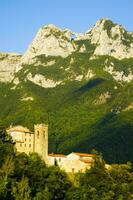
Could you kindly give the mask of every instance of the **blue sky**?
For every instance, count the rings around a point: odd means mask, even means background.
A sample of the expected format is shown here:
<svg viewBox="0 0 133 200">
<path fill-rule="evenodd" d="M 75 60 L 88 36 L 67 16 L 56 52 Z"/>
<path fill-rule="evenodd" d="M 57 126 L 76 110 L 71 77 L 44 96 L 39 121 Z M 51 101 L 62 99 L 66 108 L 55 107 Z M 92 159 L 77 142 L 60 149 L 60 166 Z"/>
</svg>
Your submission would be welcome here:
<svg viewBox="0 0 133 200">
<path fill-rule="evenodd" d="M 16 52 L 21 53 L 25 52 L 25 51 L 37 32 L 40 27 L 47 24 L 54 24 L 62 28 L 68 28 L 76 32 L 84 32 L 94 25 L 98 19 L 107 17 L 117 23 L 122 24 L 128 31 L 133 31 L 133 0 L 0 0 L 0 52 Z"/>
</svg>

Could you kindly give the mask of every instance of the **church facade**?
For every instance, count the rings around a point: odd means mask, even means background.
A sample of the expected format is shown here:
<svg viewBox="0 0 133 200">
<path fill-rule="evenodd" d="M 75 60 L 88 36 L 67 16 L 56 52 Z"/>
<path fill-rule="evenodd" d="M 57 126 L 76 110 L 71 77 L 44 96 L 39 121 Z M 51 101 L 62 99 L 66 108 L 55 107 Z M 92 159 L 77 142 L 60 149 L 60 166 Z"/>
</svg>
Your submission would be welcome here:
<svg viewBox="0 0 133 200">
<path fill-rule="evenodd" d="M 23 153 L 21 152 L 23 152 L 27 154 L 35 152 L 38 153 L 41 158 L 47 163 L 48 163 L 48 125 L 42 124 L 36 124 L 38 125 L 34 125 L 34 132 L 30 131 L 28 128 L 21 126 L 17 126 L 11 127 L 7 129 L 7 133 L 12 136 L 13 141 L 14 141 L 17 152 Z"/>
<path fill-rule="evenodd" d="M 33 132 L 28 129 L 28 128 L 21 126 L 13 126 L 7 129 L 7 133 L 11 136 L 14 142 L 16 149 L 17 152 L 23 153 L 23 152 L 27 154 L 35 152 L 36 153 L 44 160 L 46 164 L 50 165 L 54 165 L 57 164 L 60 168 L 68 173 L 86 172 L 85 171 L 86 169 L 90 169 L 93 164 L 95 159 L 94 160 L 95 155 L 91 154 L 73 152 L 67 155 L 59 154 L 53 154 L 55 153 L 48 154 L 48 125 L 44 124 L 38 124 L 34 125 L 34 130 Z"/>
</svg>

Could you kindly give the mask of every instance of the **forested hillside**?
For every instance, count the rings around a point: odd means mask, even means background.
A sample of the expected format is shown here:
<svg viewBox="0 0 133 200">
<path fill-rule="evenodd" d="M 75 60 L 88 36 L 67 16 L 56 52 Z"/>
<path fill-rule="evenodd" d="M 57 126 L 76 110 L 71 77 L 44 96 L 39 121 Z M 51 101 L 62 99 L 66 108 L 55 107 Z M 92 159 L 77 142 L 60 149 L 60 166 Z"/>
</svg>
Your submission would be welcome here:
<svg viewBox="0 0 133 200">
<path fill-rule="evenodd" d="M 49 127 L 49 152 L 62 153 L 66 154 L 73 151 L 84 152 L 89 152 L 94 148 L 103 153 L 105 160 L 111 163 L 124 163 L 128 161 L 133 161 L 133 151 L 132 151 L 133 137 L 133 58 L 132 54 L 133 50 L 133 34 L 127 31 L 122 27 L 106 19 L 103 19 L 98 21 L 92 29 L 84 34 L 75 34 L 68 30 L 62 30 L 52 25 L 46 26 L 40 29 L 34 40 L 22 58 L 17 56 L 17 61 L 13 61 L 16 65 L 16 69 L 12 76 L 12 81 L 3 82 L 1 78 L 0 89 L 0 118 L 7 127 L 11 124 L 16 125 L 20 124 L 32 128 L 34 123 L 48 123 Z M 10 66 L 8 57 L 1 55 L 0 66 Z M 4 77 L 7 77 L 7 72 Z M 1 72 L 3 77 L 3 70 Z"/>
</svg>

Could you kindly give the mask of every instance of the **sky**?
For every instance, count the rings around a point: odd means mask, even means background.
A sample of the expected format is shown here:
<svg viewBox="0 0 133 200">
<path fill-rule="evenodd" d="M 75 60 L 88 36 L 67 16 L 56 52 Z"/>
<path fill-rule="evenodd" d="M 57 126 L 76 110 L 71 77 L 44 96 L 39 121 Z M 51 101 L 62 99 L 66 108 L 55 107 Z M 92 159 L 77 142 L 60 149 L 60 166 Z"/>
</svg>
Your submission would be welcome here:
<svg viewBox="0 0 133 200">
<path fill-rule="evenodd" d="M 18 53 L 23 54 L 35 36 L 39 28 L 45 25 L 49 24 L 53 24 L 63 29 L 67 28 L 75 32 L 84 32 L 91 28 L 96 22 L 98 20 L 102 18 L 106 18 L 110 19 L 116 23 L 123 25 L 128 31 L 133 31 L 133 0 L 0 0 L 0 52 L 14 52 Z"/>
</svg>

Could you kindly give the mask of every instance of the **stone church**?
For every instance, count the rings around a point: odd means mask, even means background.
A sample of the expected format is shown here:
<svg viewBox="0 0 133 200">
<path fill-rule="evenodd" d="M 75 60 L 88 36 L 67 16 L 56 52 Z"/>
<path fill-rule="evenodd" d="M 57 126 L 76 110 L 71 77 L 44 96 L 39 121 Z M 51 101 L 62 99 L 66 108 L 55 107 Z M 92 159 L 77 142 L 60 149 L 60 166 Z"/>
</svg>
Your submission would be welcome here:
<svg viewBox="0 0 133 200">
<path fill-rule="evenodd" d="M 27 154 L 34 152 L 38 153 L 45 162 L 48 163 L 48 125 L 42 124 L 36 124 L 38 125 L 34 125 L 34 132 L 30 131 L 28 128 L 21 126 L 13 126 L 7 129 L 7 133 L 11 135 L 13 140 L 15 143 L 15 145 L 17 152 L 24 152 Z"/>
<path fill-rule="evenodd" d="M 52 153 L 53 154 L 48 154 L 48 125 L 42 124 L 38 124 L 34 125 L 34 130 L 33 132 L 31 131 L 27 128 L 19 125 L 17 126 L 11 126 L 11 127 L 7 129 L 7 133 L 12 136 L 13 141 L 14 141 L 16 149 L 16 151 L 21 153 L 23 152 L 27 154 L 34 152 L 38 153 L 40 157 L 44 160 L 46 164 L 50 165 L 54 165 L 56 160 L 56 162 L 60 168 L 64 170 L 68 173 L 86 172 L 85 171 L 86 169 L 90 169 L 91 167 L 94 163 L 94 159 L 95 155 L 91 154 L 81 153 L 77 153 L 73 152 L 67 155 L 60 154 L 56 154 Z"/>
</svg>

